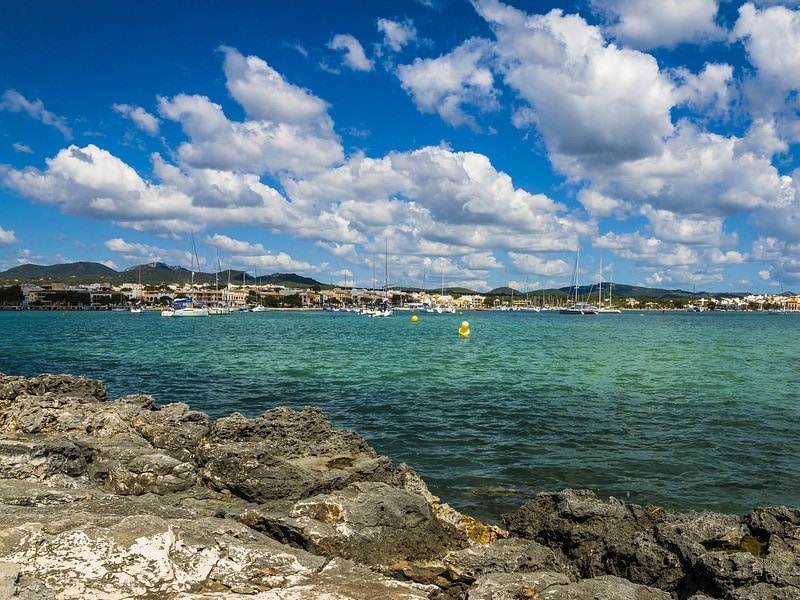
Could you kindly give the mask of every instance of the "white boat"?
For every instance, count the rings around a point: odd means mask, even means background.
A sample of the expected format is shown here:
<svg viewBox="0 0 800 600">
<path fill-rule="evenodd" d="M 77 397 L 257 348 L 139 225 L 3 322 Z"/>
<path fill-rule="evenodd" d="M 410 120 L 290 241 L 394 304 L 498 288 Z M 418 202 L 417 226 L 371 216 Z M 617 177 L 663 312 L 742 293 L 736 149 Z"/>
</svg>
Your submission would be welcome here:
<svg viewBox="0 0 800 600">
<path fill-rule="evenodd" d="M 195 306 L 191 297 L 186 298 L 181 298 L 174 300 L 171 306 L 161 311 L 161 317 L 192 317 L 209 316 L 209 312 L 208 308 L 201 306 Z"/>
<path fill-rule="evenodd" d="M 230 269 L 228 272 L 228 288 L 222 291 L 222 302 L 216 302 L 215 304 L 208 306 L 209 316 L 216 316 L 233 314 L 234 310 L 230 305 L 229 300 L 226 296 L 226 293 L 230 287 Z M 221 265 L 217 254 L 216 260 L 217 264 L 217 270 L 215 274 L 215 288 L 218 294 L 220 290 L 219 281 L 219 276 L 221 272 Z"/>
<path fill-rule="evenodd" d="M 561 314 L 568 314 L 591 315 L 597 315 L 599 310 L 598 308 L 586 302 L 576 302 L 574 301 L 569 303 L 567 307 L 559 309 Z"/>
<path fill-rule="evenodd" d="M 560 314 L 581 315 L 594 315 L 598 314 L 598 308 L 584 301 L 580 301 L 578 297 L 578 288 L 579 252 L 576 255 L 575 266 L 571 285 L 574 289 L 574 297 L 569 299 L 566 307 L 560 309 Z"/>
<path fill-rule="evenodd" d="M 249 309 L 249 312 L 266 312 L 269 310 L 266 306 L 260 305 L 256 305 Z"/>
<path fill-rule="evenodd" d="M 177 317 L 205 317 L 209 316 L 209 310 L 204 307 L 186 307 L 179 309 L 175 309 L 172 316 Z"/>
<path fill-rule="evenodd" d="M 623 310 L 619 309 L 610 307 L 599 307 L 596 311 L 597 314 L 621 314 Z"/>
<path fill-rule="evenodd" d="M 193 297 L 185 297 L 174 300 L 169 308 L 161 311 L 162 317 L 205 317 L 209 316 L 209 309 L 200 303 L 195 303 Z M 193 258 L 191 276 L 191 289 L 195 290 L 194 279 L 195 272 L 194 269 L 195 263 L 199 272 L 199 261 L 197 258 L 197 254 L 193 233 L 191 238 L 192 242 Z"/>
<path fill-rule="evenodd" d="M 387 243 L 385 265 L 384 299 L 380 303 L 374 302 L 364 310 L 361 314 L 371 317 L 391 317 L 393 314 L 393 308 L 390 302 L 389 297 L 388 272 L 388 241 Z"/>
<path fill-rule="evenodd" d="M 135 304 L 130 307 L 130 312 L 134 314 L 138 314 L 143 312 L 143 309 L 141 299 Z M 139 279 L 138 284 L 139 282 L 139 289 L 140 299 L 143 291 L 141 269 L 141 265 L 139 265 L 138 270 Z"/>
<path fill-rule="evenodd" d="M 604 303 L 602 295 L 602 273 L 603 275 L 602 259 L 601 258 L 600 267 L 600 278 L 598 286 L 598 292 L 599 306 L 597 309 L 597 314 L 620 314 L 623 312 L 619 309 L 611 307 L 611 294 L 612 284 L 609 282 L 609 289 L 608 306 L 604 306 Z"/>
<path fill-rule="evenodd" d="M 205 317 L 209 316 L 208 309 L 200 307 L 186 307 L 178 309 L 172 308 L 171 307 L 161 311 L 161 317 Z"/>
</svg>

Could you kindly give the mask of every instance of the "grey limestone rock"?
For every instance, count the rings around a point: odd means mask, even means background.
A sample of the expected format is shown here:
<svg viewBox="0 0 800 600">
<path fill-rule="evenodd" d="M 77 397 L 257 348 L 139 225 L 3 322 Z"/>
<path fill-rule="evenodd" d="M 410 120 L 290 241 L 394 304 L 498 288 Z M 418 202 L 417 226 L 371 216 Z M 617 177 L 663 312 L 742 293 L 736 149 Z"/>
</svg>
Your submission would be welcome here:
<svg viewBox="0 0 800 600">
<path fill-rule="evenodd" d="M 385 457 L 379 457 L 360 435 L 354 432 L 335 430 L 320 409 L 307 408 L 299 412 L 284 408 L 277 408 L 265 412 L 260 418 L 248 419 L 237 413 L 218 420 L 198 448 L 197 453 L 203 481 L 217 490 L 224 490 L 252 502 L 261 502 L 282 499 L 299 500 L 316 494 L 335 491 L 357 481 L 387 481 L 391 476 L 391 462 Z"/>
<path fill-rule="evenodd" d="M 300 541 L 306 549 L 320 555 L 350 558 L 367 565 L 387 565 L 404 560 L 426 560 L 440 557 L 451 548 L 467 546 L 467 540 L 464 535 L 436 518 L 431 508 L 422 496 L 381 482 L 354 483 L 342 490 L 301 500 L 295 503 L 288 514 L 271 521 L 268 526 L 275 536 L 286 541 Z"/>
<path fill-rule="evenodd" d="M 501 574 L 495 573 L 481 577 L 467 595 L 468 600 L 607 600 L 672 600 L 670 594 L 664 591 L 632 583 L 627 580 L 612 576 L 604 576 L 572 582 L 562 574 L 550 572 L 535 572 L 533 573 Z"/>
</svg>

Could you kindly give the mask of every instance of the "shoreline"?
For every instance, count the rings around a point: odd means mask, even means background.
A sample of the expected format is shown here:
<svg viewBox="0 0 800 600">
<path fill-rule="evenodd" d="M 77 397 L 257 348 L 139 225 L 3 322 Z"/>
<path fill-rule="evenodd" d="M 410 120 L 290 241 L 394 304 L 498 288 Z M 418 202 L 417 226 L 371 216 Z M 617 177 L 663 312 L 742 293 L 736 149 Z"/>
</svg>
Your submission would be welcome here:
<svg viewBox="0 0 800 600">
<path fill-rule="evenodd" d="M 0 498 L 3 508 L 0 543 L 0 587 L 9 597 L 219 599 L 341 598 L 442 599 L 538 598 L 575 599 L 635 597 L 644 600 L 731 600 L 800 598 L 800 511 L 784 507 L 758 507 L 741 516 L 699 511 L 680 512 L 599 498 L 586 489 L 540 493 L 502 519 L 505 527 L 484 524 L 439 502 L 409 465 L 393 465 L 387 457 L 378 455 L 357 432 L 334 429 L 321 409 L 272 408 L 253 420 L 236 413 L 213 420 L 181 403 L 156 405 L 154 397 L 138 394 L 110 400 L 101 381 L 68 375 L 12 376 L 0 374 Z"/>
</svg>

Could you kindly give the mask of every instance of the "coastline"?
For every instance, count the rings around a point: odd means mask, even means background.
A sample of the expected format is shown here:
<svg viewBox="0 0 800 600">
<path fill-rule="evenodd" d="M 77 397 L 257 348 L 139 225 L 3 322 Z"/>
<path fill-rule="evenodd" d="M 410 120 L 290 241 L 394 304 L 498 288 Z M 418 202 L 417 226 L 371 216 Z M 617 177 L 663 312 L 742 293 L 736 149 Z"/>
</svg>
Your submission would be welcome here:
<svg viewBox="0 0 800 600">
<path fill-rule="evenodd" d="M 274 408 L 253 419 L 235 413 L 215 420 L 180 403 L 157 405 L 150 395 L 132 395 L 110 400 L 101 381 L 66 375 L 44 375 L 28 378 L 0 374 L 0 498 L 3 502 L 0 586 L 6 597 L 53 598 L 281 599 L 286 598 L 469 598 L 594 598 L 688 599 L 800 598 L 800 511 L 784 507 L 755 508 L 743 517 L 703 511 L 679 512 L 599 498 L 586 489 L 541 493 L 503 518 L 504 528 L 484 524 L 439 502 L 409 465 L 396 465 L 373 450 L 357 432 L 333 429 L 321 409 Z"/>
</svg>

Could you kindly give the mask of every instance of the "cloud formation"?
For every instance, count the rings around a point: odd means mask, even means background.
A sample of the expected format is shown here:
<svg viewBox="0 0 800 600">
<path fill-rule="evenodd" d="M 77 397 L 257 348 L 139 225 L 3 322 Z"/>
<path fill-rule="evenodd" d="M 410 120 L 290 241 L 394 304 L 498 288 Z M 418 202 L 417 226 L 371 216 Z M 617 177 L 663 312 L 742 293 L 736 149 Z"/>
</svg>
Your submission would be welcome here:
<svg viewBox="0 0 800 600">
<path fill-rule="evenodd" d="M 609 18 L 608 32 L 616 39 L 638 49 L 651 49 L 661 47 L 672 47 L 682 43 L 701 43 L 724 37 L 724 33 L 715 22 L 719 7 L 717 0 L 661 0 L 654 2 L 647 0 L 592 0 L 591 4 L 599 12 Z"/>
<path fill-rule="evenodd" d="M 56 129 L 62 134 L 65 140 L 69 141 L 73 139 L 73 134 L 70 128 L 66 125 L 66 120 L 45 109 L 44 104 L 41 100 L 31 101 L 27 100 L 24 96 L 15 90 L 6 90 L 0 98 L 0 110 L 5 110 L 13 112 L 18 112 L 22 111 L 28 114 L 30 117 Z"/>
<path fill-rule="evenodd" d="M 129 230 L 161 235 L 203 231 L 207 244 L 248 265 L 309 272 L 328 267 L 329 260 L 304 260 L 228 234 L 225 228 L 253 228 L 308 242 L 319 258 L 365 265 L 388 245 L 405 277 L 416 278 L 431 268 L 486 287 L 493 272 L 510 270 L 544 280 L 568 273 L 572 265 L 560 255 L 588 245 L 638 265 L 649 283 L 721 281 L 726 268 L 751 262 L 772 265 L 761 273 L 800 273 L 800 208 L 794 172 L 784 167 L 800 137 L 797 121 L 800 57 L 786 49 L 800 47 L 799 11 L 765 2 L 743 4 L 729 31 L 722 31 L 716 0 L 666 0 L 657 5 L 641 0 L 593 0 L 589 6 L 600 21 L 558 10 L 533 15 L 496 0 L 472 0 L 485 31 L 411 57 L 419 39 L 418 24 L 401 17 L 374 21 L 375 39 L 367 45 L 384 64 L 371 60 L 356 37 L 340 33 L 319 44 L 339 54 L 345 68 L 326 77 L 390 78 L 410 107 L 460 134 L 460 144 L 427 142 L 401 150 L 371 152 L 348 141 L 333 103 L 297 83 L 263 58 L 220 45 L 225 88 L 204 94 L 188 91 L 156 96 L 152 109 L 120 102 L 112 105 L 114 113 L 155 138 L 168 128 L 180 130 L 180 138 L 162 138 L 139 164 L 94 139 L 62 147 L 38 167 L 0 167 L 0 181 L 17 193 L 70 214 L 114 223 Z M 501 128 L 536 160 L 544 159 L 556 180 L 551 186 L 524 186 L 499 166 L 503 161 L 471 148 L 463 140 L 491 138 Z M 740 50 L 747 63 L 726 63 L 724 54 L 702 64 L 667 67 L 649 50 L 724 42 Z M 72 138 L 67 122 L 11 89 L 3 93 L 0 109 L 24 113 Z M 105 246 L 124 257 L 155 257 L 165 249 L 114 237 Z M 0 230 L 0 243 L 16 244 L 13 232 Z M 18 154 L 31 150 L 18 141 Z"/>
<path fill-rule="evenodd" d="M 347 34 L 336 34 L 327 47 L 334 50 L 343 51 L 343 63 L 352 70 L 368 72 L 372 70 L 374 66 L 374 62 L 366 57 L 365 51 L 360 43 L 354 36 Z"/>
</svg>

